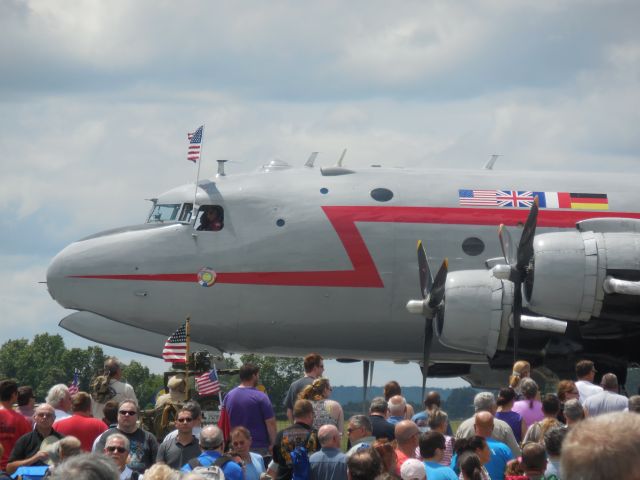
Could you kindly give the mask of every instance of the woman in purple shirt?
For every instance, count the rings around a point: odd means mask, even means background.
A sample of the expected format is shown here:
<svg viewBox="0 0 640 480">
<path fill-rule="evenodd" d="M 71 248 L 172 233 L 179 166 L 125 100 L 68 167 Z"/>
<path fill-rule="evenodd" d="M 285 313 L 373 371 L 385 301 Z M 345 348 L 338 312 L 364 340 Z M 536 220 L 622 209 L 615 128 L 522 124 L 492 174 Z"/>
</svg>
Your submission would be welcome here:
<svg viewBox="0 0 640 480">
<path fill-rule="evenodd" d="M 522 393 L 525 399 L 514 402 L 513 410 L 521 415 L 524 420 L 527 429 L 534 423 L 543 419 L 544 417 L 541 401 L 537 399 L 539 390 L 536 382 L 530 378 L 524 378 L 521 382 Z"/>
<path fill-rule="evenodd" d="M 500 390 L 497 400 L 498 409 L 495 417 L 506 422 L 511 428 L 518 444 L 520 444 L 522 440 L 522 436 L 526 429 L 525 423 L 522 417 L 519 413 L 512 411 L 516 396 L 516 394 L 513 388 L 509 387 Z"/>
</svg>

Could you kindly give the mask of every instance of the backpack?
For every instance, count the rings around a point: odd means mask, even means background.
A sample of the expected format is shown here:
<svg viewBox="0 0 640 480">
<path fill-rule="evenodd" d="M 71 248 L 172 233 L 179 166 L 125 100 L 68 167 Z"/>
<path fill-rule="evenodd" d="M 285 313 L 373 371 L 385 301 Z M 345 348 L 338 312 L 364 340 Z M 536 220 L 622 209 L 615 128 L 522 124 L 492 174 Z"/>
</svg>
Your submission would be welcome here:
<svg viewBox="0 0 640 480">
<path fill-rule="evenodd" d="M 227 455 L 223 455 L 217 459 L 216 459 L 214 463 L 208 466 L 203 466 L 197 457 L 187 462 L 192 469 L 192 472 L 197 474 L 208 480 L 224 480 L 225 476 L 222 467 L 233 459 Z"/>
<path fill-rule="evenodd" d="M 100 375 L 95 377 L 92 381 L 90 385 L 91 391 L 91 396 L 93 400 L 99 403 L 103 404 L 115 397 L 116 393 L 114 389 L 110 385 L 110 380 L 108 376 L 104 375 Z"/>
<path fill-rule="evenodd" d="M 15 478 L 19 480 L 39 480 L 44 478 L 48 476 L 49 472 L 49 468 L 48 464 L 43 466 L 22 466 L 17 469 L 12 478 Z"/>
<path fill-rule="evenodd" d="M 309 480 L 310 466 L 308 452 L 306 447 L 302 445 L 297 445 L 294 450 L 290 452 L 291 459 L 292 465 L 292 480 Z"/>
</svg>

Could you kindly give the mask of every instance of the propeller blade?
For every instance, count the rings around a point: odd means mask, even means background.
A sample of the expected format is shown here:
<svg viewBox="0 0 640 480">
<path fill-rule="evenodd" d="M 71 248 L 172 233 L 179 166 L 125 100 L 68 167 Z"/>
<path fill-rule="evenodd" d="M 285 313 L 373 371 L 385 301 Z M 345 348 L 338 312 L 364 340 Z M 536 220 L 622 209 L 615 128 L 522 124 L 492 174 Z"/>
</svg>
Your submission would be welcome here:
<svg viewBox="0 0 640 480">
<path fill-rule="evenodd" d="M 513 315 L 513 342 L 514 360 L 514 364 L 518 359 L 518 352 L 520 329 L 521 322 L 522 304 L 522 283 L 519 281 L 514 282 L 514 292 Z"/>
<path fill-rule="evenodd" d="M 518 248 L 516 269 L 523 275 L 526 273 L 525 270 L 534 254 L 533 246 L 533 242 L 535 235 L 539 203 L 538 197 L 535 197 L 535 199 L 528 216 L 520 241 Z"/>
<path fill-rule="evenodd" d="M 432 288 L 433 282 L 425 250 L 421 240 L 417 241 L 417 251 L 419 271 L 419 278 L 422 297 L 426 298 Z"/>
<path fill-rule="evenodd" d="M 423 351 L 422 383 L 422 398 L 424 398 L 426 383 L 428 372 L 429 361 L 431 350 L 432 342 L 434 334 L 433 323 L 433 318 L 427 318 L 425 321 L 425 329 Z"/>
<path fill-rule="evenodd" d="M 514 246 L 512 238 L 508 230 L 504 224 L 499 225 L 498 235 L 503 255 L 505 259 L 510 266 L 514 266 L 517 260 L 516 253 L 514 250 Z"/>
<path fill-rule="evenodd" d="M 445 292 L 445 287 L 448 270 L 448 260 L 449 259 L 445 258 L 442 263 L 440 268 L 437 273 L 435 278 L 430 292 L 429 303 L 429 307 L 434 308 L 440 304 L 444 298 Z"/>
</svg>

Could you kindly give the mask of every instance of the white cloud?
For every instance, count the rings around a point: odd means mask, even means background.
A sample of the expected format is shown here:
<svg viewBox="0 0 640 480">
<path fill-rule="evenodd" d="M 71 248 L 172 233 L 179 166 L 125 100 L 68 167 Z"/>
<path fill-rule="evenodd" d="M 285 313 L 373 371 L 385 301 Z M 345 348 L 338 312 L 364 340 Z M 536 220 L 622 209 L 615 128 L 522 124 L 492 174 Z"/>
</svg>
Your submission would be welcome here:
<svg viewBox="0 0 640 480">
<path fill-rule="evenodd" d="M 232 159 L 227 172 L 251 171 L 275 156 L 301 166 L 311 151 L 321 151 L 317 164 L 332 165 L 347 147 L 346 165 L 354 167 L 369 165 L 480 168 L 493 152 L 503 154 L 496 169 L 525 169 L 639 171 L 640 34 L 636 26 L 640 4 L 629 2 L 510 2 L 506 1 L 420 2 L 244 2 L 240 4 L 194 0 L 181 4 L 169 1 L 9 0 L 0 3 L 0 62 L 7 67 L 0 78 L 0 204 L 4 268 L 0 270 L 5 318 L 21 319 L 12 336 L 47 328 L 64 313 L 31 279 L 42 279 L 48 258 L 70 241 L 106 228 L 142 221 L 149 206 L 144 200 L 176 185 L 193 181 L 195 170 L 185 159 L 186 132 L 206 123 L 203 176 L 214 174 L 216 157 Z"/>
</svg>

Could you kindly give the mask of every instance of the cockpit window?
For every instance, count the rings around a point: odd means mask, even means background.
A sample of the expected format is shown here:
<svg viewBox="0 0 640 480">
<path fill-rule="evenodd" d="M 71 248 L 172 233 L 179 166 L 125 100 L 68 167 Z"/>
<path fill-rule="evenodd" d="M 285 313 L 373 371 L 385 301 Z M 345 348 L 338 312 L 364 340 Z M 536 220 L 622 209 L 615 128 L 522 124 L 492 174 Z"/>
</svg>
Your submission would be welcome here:
<svg viewBox="0 0 640 480">
<path fill-rule="evenodd" d="M 182 208 L 179 219 L 182 222 L 189 222 L 191 219 L 193 207 L 193 204 L 189 203 L 185 203 Z"/>
<path fill-rule="evenodd" d="M 181 204 L 157 204 L 153 209 L 150 216 L 148 220 L 149 223 L 160 222 L 175 221 L 179 212 Z"/>
<path fill-rule="evenodd" d="M 224 226 L 224 209 L 218 205 L 203 205 L 198 212 L 197 226 L 196 230 L 201 231 L 220 231 Z"/>
</svg>

